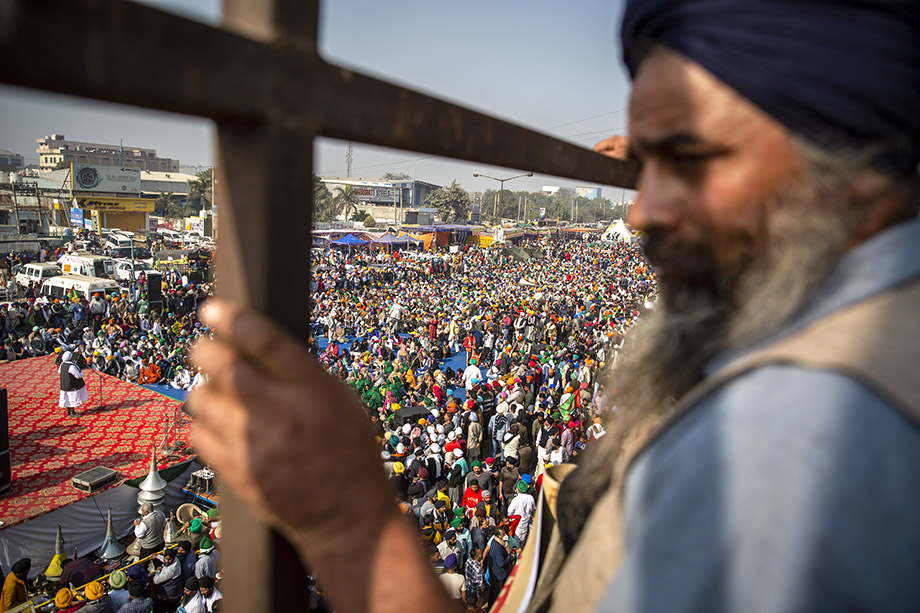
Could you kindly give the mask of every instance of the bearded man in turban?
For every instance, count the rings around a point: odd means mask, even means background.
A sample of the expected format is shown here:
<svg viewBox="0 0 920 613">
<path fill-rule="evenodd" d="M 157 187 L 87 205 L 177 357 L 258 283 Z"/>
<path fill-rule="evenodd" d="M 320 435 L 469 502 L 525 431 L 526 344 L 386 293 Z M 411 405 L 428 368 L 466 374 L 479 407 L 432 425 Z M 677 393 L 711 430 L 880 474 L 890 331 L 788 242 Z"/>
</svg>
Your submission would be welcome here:
<svg viewBox="0 0 920 613">
<path fill-rule="evenodd" d="M 920 359 L 920 236 L 918 166 L 920 155 L 920 5 L 898 0 L 628 0 L 623 23 L 624 58 L 633 78 L 628 138 L 605 141 L 597 150 L 636 158 L 641 165 L 638 197 L 629 221 L 646 235 L 645 252 L 659 275 L 662 299 L 610 377 L 619 394 L 617 422 L 562 481 L 554 511 L 557 534 L 538 551 L 544 571 L 525 597 L 531 610 L 679 611 L 902 610 L 920 609 L 920 502 L 914 482 L 920 471 L 920 386 L 913 370 Z M 199 346 L 195 357 L 214 377 L 190 401 L 197 410 L 197 446 L 233 488 L 284 531 L 324 581 L 338 610 L 377 610 L 399 601 L 402 610 L 451 610 L 386 485 L 371 432 L 356 399 L 273 324 L 232 304 L 216 302 L 202 315 L 220 340 Z M 251 346 L 275 348 L 265 355 L 246 351 Z"/>
</svg>

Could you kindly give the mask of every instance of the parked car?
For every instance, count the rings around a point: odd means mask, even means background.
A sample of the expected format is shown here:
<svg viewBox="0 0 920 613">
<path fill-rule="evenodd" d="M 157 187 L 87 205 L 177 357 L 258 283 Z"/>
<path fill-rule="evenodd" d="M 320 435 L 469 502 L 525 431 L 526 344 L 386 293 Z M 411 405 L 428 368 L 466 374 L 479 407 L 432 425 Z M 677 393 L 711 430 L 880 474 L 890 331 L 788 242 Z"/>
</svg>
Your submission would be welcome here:
<svg viewBox="0 0 920 613">
<path fill-rule="evenodd" d="M 34 283 L 39 287 L 46 279 L 63 274 L 63 270 L 57 263 L 51 262 L 43 263 L 30 263 L 23 265 L 14 278 L 17 283 L 24 288 L 28 287 L 30 283 Z"/>
<path fill-rule="evenodd" d="M 133 278 L 137 278 L 143 273 L 157 272 L 152 270 L 144 263 L 139 261 L 133 262 L 130 260 L 118 259 L 115 264 L 114 273 L 114 277 L 117 281 L 126 282 L 130 282 Z"/>
<path fill-rule="evenodd" d="M 139 263 L 143 263 L 146 267 L 152 267 L 153 262 L 153 258 L 150 250 L 144 247 L 135 246 L 133 249 L 133 259 Z M 132 248 L 130 247 L 120 247 L 110 250 L 111 257 L 119 259 L 132 259 Z"/>
</svg>

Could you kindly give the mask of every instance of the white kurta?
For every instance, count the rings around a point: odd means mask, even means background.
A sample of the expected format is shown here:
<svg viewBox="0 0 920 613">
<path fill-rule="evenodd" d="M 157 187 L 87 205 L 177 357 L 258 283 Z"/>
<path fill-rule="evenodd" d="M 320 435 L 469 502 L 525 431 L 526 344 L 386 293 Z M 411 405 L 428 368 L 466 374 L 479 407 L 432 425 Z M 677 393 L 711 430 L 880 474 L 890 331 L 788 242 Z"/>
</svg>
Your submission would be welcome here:
<svg viewBox="0 0 920 613">
<path fill-rule="evenodd" d="M 86 386 L 74 391 L 69 391 L 60 390 L 59 407 L 64 408 L 74 408 L 80 406 L 88 400 L 88 391 Z M 82 379 L 83 375 L 79 368 L 75 365 L 71 364 L 68 369 L 71 376 L 78 379 Z"/>
<path fill-rule="evenodd" d="M 536 508 L 534 497 L 530 494 L 518 493 L 509 505 L 507 515 L 519 515 L 521 519 L 514 534 L 515 539 L 522 543 L 526 541 L 532 521 L 532 516 Z"/>
</svg>

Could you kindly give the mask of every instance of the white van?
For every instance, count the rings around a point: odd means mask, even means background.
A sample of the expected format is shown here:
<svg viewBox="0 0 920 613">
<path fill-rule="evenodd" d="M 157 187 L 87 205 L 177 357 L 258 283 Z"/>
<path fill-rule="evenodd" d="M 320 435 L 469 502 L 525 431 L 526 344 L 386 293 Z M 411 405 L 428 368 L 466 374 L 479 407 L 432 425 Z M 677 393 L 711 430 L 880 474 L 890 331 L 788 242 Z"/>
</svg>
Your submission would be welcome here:
<svg viewBox="0 0 920 613">
<path fill-rule="evenodd" d="M 117 232 L 112 232 L 107 237 L 104 244 L 105 249 L 124 247 L 130 248 L 132 246 L 133 242 L 132 238 Z"/>
<path fill-rule="evenodd" d="M 31 263 L 25 264 L 15 278 L 16 282 L 23 288 L 28 288 L 30 283 L 34 283 L 39 287 L 45 279 L 64 274 L 61 268 L 57 263 L 51 262 L 43 263 Z"/>
<path fill-rule="evenodd" d="M 114 262 L 112 258 L 104 256 L 85 253 L 68 253 L 60 257 L 58 262 L 64 274 L 75 274 L 93 277 L 110 278 L 114 277 Z"/>
<path fill-rule="evenodd" d="M 88 300 L 92 298 L 94 293 L 119 295 L 121 291 L 119 284 L 112 280 L 82 275 L 70 274 L 64 274 L 46 280 L 42 285 L 40 295 L 48 300 L 59 299 L 67 300 L 70 296 L 72 291 Z"/>
</svg>

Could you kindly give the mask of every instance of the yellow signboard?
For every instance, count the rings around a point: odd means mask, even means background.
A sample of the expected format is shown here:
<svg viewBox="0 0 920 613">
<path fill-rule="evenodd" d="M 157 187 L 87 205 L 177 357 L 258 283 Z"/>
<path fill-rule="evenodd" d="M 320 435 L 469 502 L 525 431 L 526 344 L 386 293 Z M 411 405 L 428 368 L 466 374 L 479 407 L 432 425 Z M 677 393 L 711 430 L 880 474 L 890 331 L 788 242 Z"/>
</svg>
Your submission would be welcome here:
<svg viewBox="0 0 920 613">
<path fill-rule="evenodd" d="M 99 233 L 101 228 L 104 226 L 102 224 L 101 213 L 99 210 L 91 210 L 92 230 L 94 232 Z"/>
<path fill-rule="evenodd" d="M 154 212 L 154 207 L 155 199 L 151 198 L 128 198 L 75 196 L 75 198 L 80 208 L 84 209 L 95 210 L 110 212 Z"/>
</svg>

